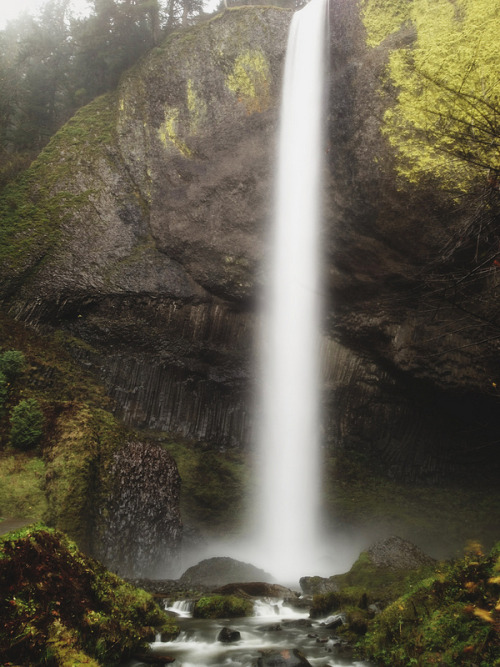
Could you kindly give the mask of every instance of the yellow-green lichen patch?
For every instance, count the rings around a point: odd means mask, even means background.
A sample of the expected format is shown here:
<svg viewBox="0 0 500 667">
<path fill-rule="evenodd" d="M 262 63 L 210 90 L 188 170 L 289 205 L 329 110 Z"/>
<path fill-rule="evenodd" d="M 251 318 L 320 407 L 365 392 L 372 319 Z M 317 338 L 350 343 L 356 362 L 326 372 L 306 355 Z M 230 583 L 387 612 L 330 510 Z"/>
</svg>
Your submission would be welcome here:
<svg viewBox="0 0 500 667">
<path fill-rule="evenodd" d="M 269 64 L 263 52 L 260 50 L 248 50 L 244 52 L 236 58 L 232 71 L 226 78 L 225 82 L 228 89 L 236 95 L 239 103 L 243 104 L 249 114 L 266 110 L 270 104 L 270 71 Z"/>
<path fill-rule="evenodd" d="M 399 174 L 405 179 L 415 183 L 431 178 L 439 182 L 448 191 L 465 192 L 477 181 L 486 182 L 488 175 L 500 171 L 500 154 L 497 119 L 500 112 L 500 83 L 498 76 L 500 65 L 500 5 L 489 0 L 413 0 L 393 0 L 382 8 L 380 0 L 366 0 L 364 7 L 364 18 L 370 45 L 376 44 L 405 21 L 410 19 L 415 31 L 416 38 L 412 46 L 398 49 L 391 53 L 388 66 L 389 79 L 397 93 L 396 103 L 385 113 L 383 130 L 396 155 Z"/>
<path fill-rule="evenodd" d="M 191 157 L 191 151 L 184 141 L 178 136 L 179 114 L 179 109 L 174 107 L 166 107 L 164 113 L 164 117 L 165 119 L 158 130 L 159 137 L 162 143 L 167 149 L 171 146 L 173 146 L 185 157 Z"/>
<path fill-rule="evenodd" d="M 397 31 L 405 21 L 410 19 L 411 0 L 363 0 L 362 13 L 363 21 L 367 31 L 367 41 L 368 45 L 374 47 L 381 43 L 387 36 Z"/>
</svg>

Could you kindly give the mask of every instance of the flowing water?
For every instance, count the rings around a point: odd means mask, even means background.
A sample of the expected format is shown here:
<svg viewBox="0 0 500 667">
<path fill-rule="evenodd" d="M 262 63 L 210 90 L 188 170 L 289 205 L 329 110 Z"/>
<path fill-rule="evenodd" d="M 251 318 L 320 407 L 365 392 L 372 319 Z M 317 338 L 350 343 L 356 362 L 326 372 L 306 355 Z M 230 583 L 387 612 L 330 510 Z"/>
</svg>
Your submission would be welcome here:
<svg viewBox="0 0 500 667">
<path fill-rule="evenodd" d="M 175 658 L 174 667 L 254 667 L 261 655 L 260 651 L 272 650 L 292 652 L 293 648 L 299 648 L 313 667 L 366 667 L 369 663 L 354 660 L 339 655 L 341 648 L 340 640 L 319 621 L 309 621 L 308 613 L 297 612 L 283 605 L 282 600 L 268 599 L 255 602 L 254 617 L 222 620 L 203 620 L 186 617 L 186 612 L 178 619 L 181 629 L 179 637 L 171 642 L 156 641 L 152 646 L 152 652 L 157 655 Z M 224 644 L 216 639 L 223 626 L 241 632 L 241 639 L 231 644 Z M 143 663 L 130 661 L 127 667 L 137 667 Z"/>
<path fill-rule="evenodd" d="M 262 373 L 260 450 L 261 460 L 259 476 L 263 483 L 257 491 L 258 537 L 246 550 L 248 559 L 271 572 L 282 582 L 297 582 L 301 575 L 322 573 L 315 558 L 322 554 L 318 527 L 320 478 L 319 341 L 321 310 L 319 297 L 321 196 L 320 187 L 324 100 L 323 95 L 327 0 L 314 0 L 295 15 L 291 26 L 287 53 L 283 94 L 279 159 L 279 179 L 269 286 L 265 298 L 266 310 L 261 359 Z M 253 618 L 203 620 L 190 618 L 191 603 L 178 601 L 172 609 L 179 614 L 180 636 L 173 642 L 156 641 L 152 646 L 153 653 L 174 658 L 178 667 L 251 667 L 257 664 L 262 651 L 273 649 L 288 654 L 299 648 L 313 667 L 361 667 L 369 664 L 344 656 L 342 642 L 319 620 L 310 620 L 308 611 L 300 612 L 286 606 L 281 599 L 255 601 Z M 223 626 L 241 632 L 241 639 L 227 645 L 216 639 Z M 325 574 L 333 574 L 335 570 L 332 560 L 327 560 Z"/>
<path fill-rule="evenodd" d="M 262 384 L 259 403 L 260 418 L 258 484 L 256 496 L 257 520 L 257 542 L 260 553 L 260 565 L 284 581 L 297 581 L 298 577 L 309 573 L 320 550 L 318 540 L 319 498 L 321 483 L 319 456 L 320 445 L 319 342 L 321 323 L 320 284 L 321 258 L 320 245 L 322 156 L 324 152 L 324 93 L 327 22 L 327 0 L 313 0 L 293 16 L 287 49 L 281 111 L 275 220 L 273 225 L 267 287 L 264 294 L 264 322 L 260 357 Z"/>
</svg>

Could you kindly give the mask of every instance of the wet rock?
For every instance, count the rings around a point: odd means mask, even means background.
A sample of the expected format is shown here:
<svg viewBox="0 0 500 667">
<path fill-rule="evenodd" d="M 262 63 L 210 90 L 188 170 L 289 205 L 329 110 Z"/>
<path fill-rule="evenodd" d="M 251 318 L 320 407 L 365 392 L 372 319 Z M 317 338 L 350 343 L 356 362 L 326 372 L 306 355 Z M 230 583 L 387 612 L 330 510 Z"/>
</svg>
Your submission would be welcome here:
<svg viewBox="0 0 500 667">
<path fill-rule="evenodd" d="M 337 657 L 348 660 L 352 660 L 354 652 L 353 646 L 348 642 L 344 640 L 335 640 L 332 644 L 331 649 L 332 653 Z"/>
<path fill-rule="evenodd" d="M 137 587 L 145 590 L 156 597 L 160 597 L 168 599 L 175 597 L 175 599 L 182 597 L 191 598 L 210 591 L 209 587 L 198 585 L 195 590 L 190 590 L 186 585 L 179 582 L 179 580 L 165 579 L 130 578 L 125 577 L 125 579 Z"/>
<path fill-rule="evenodd" d="M 382 609 L 379 603 L 372 603 L 368 605 L 367 610 L 372 616 L 374 616 L 378 614 L 382 611 Z"/>
<path fill-rule="evenodd" d="M 217 637 L 217 641 L 224 643 L 232 643 L 241 640 L 241 634 L 238 630 L 233 630 L 227 627 L 223 627 L 219 633 Z"/>
<path fill-rule="evenodd" d="M 169 642 L 175 640 L 179 634 L 179 630 L 175 632 L 161 632 L 160 634 L 160 638 L 162 642 Z"/>
<path fill-rule="evenodd" d="M 276 624 L 272 624 L 260 626 L 257 627 L 257 631 L 258 630 L 262 632 L 278 632 L 283 630 L 282 625 L 278 623 Z"/>
<path fill-rule="evenodd" d="M 284 649 L 280 650 L 270 649 L 260 651 L 261 655 L 257 661 L 257 667 L 304 667 L 311 666 L 310 664 L 303 654 L 297 649 Z"/>
<path fill-rule="evenodd" d="M 219 587 L 232 582 L 271 582 L 273 579 L 271 575 L 260 569 L 250 564 L 246 563 L 227 557 L 214 557 L 202 561 L 196 565 L 188 568 L 181 577 L 179 581 L 186 586 L 198 584 L 209 586 Z"/>
<path fill-rule="evenodd" d="M 312 596 L 306 595 L 300 595 L 296 593 L 290 597 L 285 597 L 283 600 L 283 606 L 298 610 L 305 610 L 310 608 L 312 603 Z"/>
<path fill-rule="evenodd" d="M 159 665 L 170 664 L 174 662 L 175 658 L 168 656 L 163 656 L 157 653 L 149 652 L 145 652 L 141 653 L 134 654 L 134 658 L 140 661 L 149 665 Z"/>
<path fill-rule="evenodd" d="M 318 576 L 306 576 L 299 579 L 299 584 L 303 593 L 311 599 L 313 595 L 322 594 L 333 592 L 337 592 L 339 589 L 338 585 L 334 580 Z"/>
<path fill-rule="evenodd" d="M 346 622 L 346 615 L 342 613 L 327 617 L 321 625 L 329 629 L 335 629 L 345 624 Z"/>
<path fill-rule="evenodd" d="M 380 568 L 388 568 L 394 570 L 406 570 L 417 569 L 426 565 L 433 565 L 436 561 L 422 551 L 415 545 L 409 541 L 396 536 L 391 537 L 381 540 L 372 545 L 367 551 L 369 557 L 373 565 Z"/>
<path fill-rule="evenodd" d="M 294 593 L 289 589 L 280 585 L 257 581 L 249 582 L 244 581 L 227 584 L 217 588 L 212 591 L 214 594 L 246 596 L 264 598 L 282 598 L 287 595 L 288 597 Z"/>
<path fill-rule="evenodd" d="M 108 496 L 105 501 L 106 510 L 100 516 L 94 553 L 110 569 L 128 577 L 143 577 L 165 573 L 176 564 L 181 543 L 182 529 L 179 506 L 180 478 L 175 462 L 165 450 L 156 444 L 137 441 L 128 444 L 114 455 L 109 473 Z"/>
<path fill-rule="evenodd" d="M 63 328 L 92 348 L 73 352 L 104 380 L 126 424 L 176 433 L 195 440 L 238 447 L 249 442 L 250 432 L 246 396 L 251 377 L 250 360 L 255 319 L 253 308 L 269 210 L 273 150 L 281 76 L 290 12 L 271 7 L 245 7 L 175 35 L 123 77 L 116 95 L 105 99 L 113 122 L 91 142 L 85 132 L 72 132 L 69 146 L 60 131 L 52 143 L 63 170 L 56 191 L 46 191 L 32 174 L 33 187 L 26 199 L 61 214 L 48 222 L 57 234 L 36 233 L 27 257 L 0 265 L 0 297 L 15 316 L 30 323 Z M 391 477 L 430 480 L 464 469 L 483 447 L 483 464 L 489 469 L 500 421 L 492 380 L 498 377 L 498 342 L 483 332 L 484 322 L 494 321 L 496 298 L 486 264 L 483 278 L 454 304 L 447 299 L 460 271 L 475 273 L 476 240 L 467 201 L 459 209 L 432 185 L 419 189 L 395 179 L 393 148 L 380 131 L 380 120 L 394 100 L 388 88 L 378 94 L 391 50 L 416 38 L 408 25 L 374 49 L 368 48 L 357 2 L 332 2 L 330 104 L 328 195 L 331 200 L 325 215 L 324 240 L 328 280 L 323 364 L 327 378 L 326 442 L 375 462 Z M 253 102 L 230 89 L 228 81 L 251 53 Z M 444 252 L 470 228 L 474 248 L 462 248 L 460 258 Z M 470 313 L 471 325 L 462 326 L 464 313 Z M 496 242 L 485 236 L 490 252 Z M 429 267 L 429 257 L 443 259 Z M 165 128 L 176 125 L 174 137 Z M 432 282 L 438 274 L 440 289 Z"/>
<path fill-rule="evenodd" d="M 307 628 L 312 627 L 313 624 L 311 620 L 307 619 L 294 619 L 288 620 L 281 621 L 283 626 L 289 628 Z"/>
</svg>

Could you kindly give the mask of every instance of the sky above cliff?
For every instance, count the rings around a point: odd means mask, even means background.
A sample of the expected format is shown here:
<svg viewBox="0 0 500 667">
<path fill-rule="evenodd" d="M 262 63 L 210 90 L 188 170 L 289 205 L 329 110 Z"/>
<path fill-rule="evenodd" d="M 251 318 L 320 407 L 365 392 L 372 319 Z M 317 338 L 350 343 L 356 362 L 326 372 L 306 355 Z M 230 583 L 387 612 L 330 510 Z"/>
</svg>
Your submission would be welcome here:
<svg viewBox="0 0 500 667">
<path fill-rule="evenodd" d="M 37 13 L 41 7 L 48 0 L 0 0 L 0 28 L 4 28 L 7 22 L 19 16 L 25 12 L 33 15 Z M 75 14 L 86 14 L 90 9 L 89 0 L 71 0 L 71 5 Z"/>
</svg>

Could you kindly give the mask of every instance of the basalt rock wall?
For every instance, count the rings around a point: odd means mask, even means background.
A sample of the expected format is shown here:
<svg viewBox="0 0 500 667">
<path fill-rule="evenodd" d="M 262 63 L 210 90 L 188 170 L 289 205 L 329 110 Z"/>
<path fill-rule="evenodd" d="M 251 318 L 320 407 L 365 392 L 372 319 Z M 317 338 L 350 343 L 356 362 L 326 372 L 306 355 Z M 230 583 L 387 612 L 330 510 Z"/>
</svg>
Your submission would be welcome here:
<svg viewBox="0 0 500 667">
<path fill-rule="evenodd" d="M 256 310 L 272 200 L 272 176 L 282 70 L 290 11 L 269 7 L 230 9 L 209 21 L 173 35 L 124 76 L 117 90 L 84 108 L 60 131 L 32 168 L 10 207 L 21 221 L 9 239 L 13 253 L 1 271 L 4 306 L 18 317 L 41 327 L 61 327 L 85 344 L 73 347 L 76 355 L 105 381 L 123 419 L 133 426 L 157 429 L 222 446 L 246 446 L 250 440 Z M 408 24 L 376 48 L 369 47 L 356 1 L 342 0 L 331 3 L 331 27 L 324 235 L 326 299 L 326 320 L 322 352 L 325 375 L 325 442 L 361 454 L 397 476 L 429 479 L 469 468 L 471 461 L 492 463 L 491 443 L 498 428 L 496 380 L 500 373 L 496 338 L 466 311 L 477 295 L 486 303 L 496 286 L 494 274 L 454 303 L 447 291 L 436 289 L 437 279 L 447 281 L 458 260 L 447 249 L 469 224 L 471 207 L 457 207 L 432 184 L 418 187 L 396 181 L 393 154 L 380 130 L 384 110 L 397 93 L 389 88 L 380 93 L 389 52 L 402 44 L 411 45 L 416 35 Z M 23 227 L 20 200 L 37 207 L 37 216 Z"/>
</svg>

